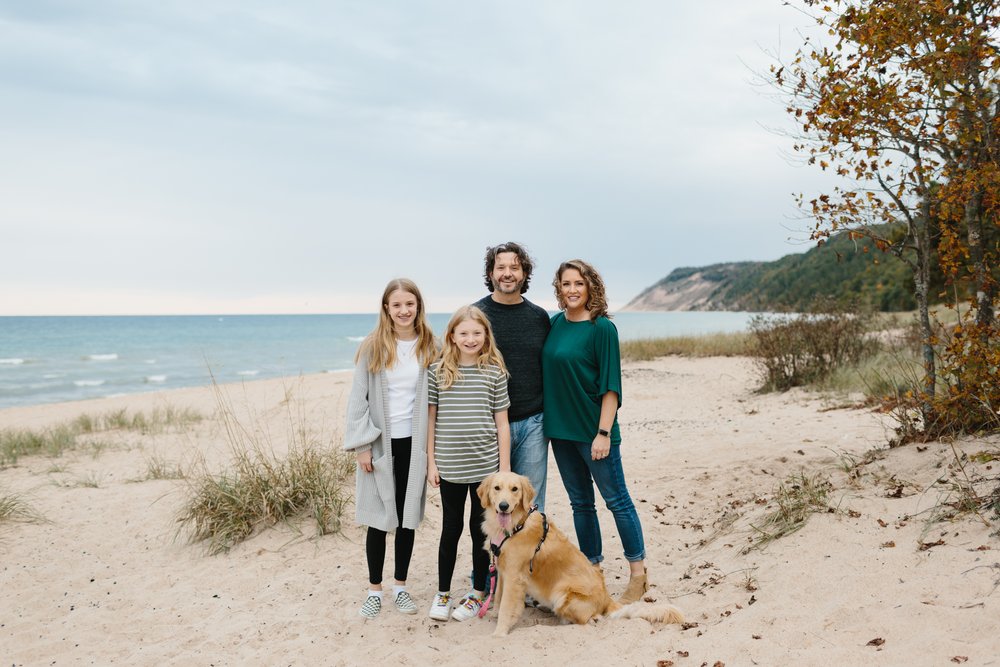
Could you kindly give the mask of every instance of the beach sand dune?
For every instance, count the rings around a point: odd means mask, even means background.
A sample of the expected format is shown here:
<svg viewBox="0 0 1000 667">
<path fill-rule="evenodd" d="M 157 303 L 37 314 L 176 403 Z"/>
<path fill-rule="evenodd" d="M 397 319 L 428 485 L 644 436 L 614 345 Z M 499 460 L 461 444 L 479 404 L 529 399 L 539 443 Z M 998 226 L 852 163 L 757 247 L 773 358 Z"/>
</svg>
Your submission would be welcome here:
<svg viewBox="0 0 1000 667">
<path fill-rule="evenodd" d="M 494 614 L 466 624 L 432 622 L 425 613 L 436 589 L 436 552 L 441 510 L 436 490 L 430 490 L 427 518 L 419 530 L 408 585 L 422 612 L 406 617 L 387 604 L 378 618 L 366 622 L 357 613 L 366 590 L 362 529 L 353 525 L 350 507 L 342 534 L 316 538 L 306 524 L 267 529 L 223 555 L 211 556 L 177 532 L 176 518 L 188 488 L 183 480 L 146 480 L 151 459 L 189 468 L 197 462 L 221 471 L 231 452 L 217 414 L 219 397 L 279 453 L 288 445 L 291 424 L 299 424 L 331 447 L 338 447 L 350 375 L 341 373 L 149 394 L 0 411 L 0 429 L 45 429 L 86 414 L 190 408 L 206 417 L 200 422 L 159 432 L 116 431 L 88 436 L 92 444 L 55 458 L 31 456 L 0 470 L 0 493 L 18 493 L 48 521 L 0 523 L 0 656 L 7 664 L 390 665 L 470 664 L 581 665 L 1000 665 L 1000 540 L 976 517 L 940 522 L 930 521 L 951 487 L 942 482 L 954 457 L 951 443 L 884 450 L 857 475 L 848 476 L 849 463 L 885 447 L 892 425 L 870 411 L 835 406 L 837 401 L 801 391 L 756 395 L 752 366 L 746 359 L 663 359 L 625 364 L 622 421 L 625 470 L 645 531 L 652 600 L 670 600 L 685 611 L 690 625 L 655 627 L 639 619 L 568 627 L 540 610 L 528 609 L 508 639 L 493 639 Z M 804 528 L 761 549 L 748 549 L 775 503 L 776 487 L 791 477 L 830 481 L 829 511 L 813 514 Z M 627 570 L 611 516 L 601 507 L 607 581 L 613 596 L 625 589 Z M 547 514 L 572 537 L 572 514 L 552 462 Z M 995 451 L 1000 440 L 964 439 L 953 444 L 958 452 Z M 453 590 L 460 594 L 471 562 L 463 540 Z M 385 572 L 391 583 L 391 548 Z"/>
</svg>

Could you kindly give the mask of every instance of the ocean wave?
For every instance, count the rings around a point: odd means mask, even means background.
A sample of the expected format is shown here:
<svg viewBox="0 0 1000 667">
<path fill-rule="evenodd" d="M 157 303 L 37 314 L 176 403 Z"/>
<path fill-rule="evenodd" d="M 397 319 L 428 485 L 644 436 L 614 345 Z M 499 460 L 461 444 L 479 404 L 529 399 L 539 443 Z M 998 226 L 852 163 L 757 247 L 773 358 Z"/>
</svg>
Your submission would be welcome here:
<svg viewBox="0 0 1000 667">
<path fill-rule="evenodd" d="M 352 342 L 359 342 L 363 341 L 366 337 L 367 336 L 347 336 L 347 340 L 351 341 Z"/>
<path fill-rule="evenodd" d="M 65 377 L 65 373 L 46 373 L 41 377 L 44 379 L 55 379 Z"/>
<path fill-rule="evenodd" d="M 27 362 L 22 358 L 0 358 L 0 365 L 21 365 Z"/>
<path fill-rule="evenodd" d="M 109 353 L 107 354 L 91 354 L 84 357 L 85 360 L 100 361 L 104 361 L 117 360 L 120 356 L 116 353 Z"/>
<path fill-rule="evenodd" d="M 167 375 L 151 375 L 146 377 L 145 378 L 145 383 L 163 383 L 167 380 Z"/>
<path fill-rule="evenodd" d="M 155 364 L 157 363 L 157 359 L 147 359 L 143 361 L 145 362 L 143 363 L 150 364 Z"/>
<path fill-rule="evenodd" d="M 105 384 L 105 380 L 77 380 L 72 383 L 78 387 L 93 387 L 100 386 Z"/>
<path fill-rule="evenodd" d="M 235 375 L 242 376 L 248 376 L 250 377 L 258 375 L 260 371 L 258 370 L 244 370 L 242 371 L 238 371 Z"/>
</svg>

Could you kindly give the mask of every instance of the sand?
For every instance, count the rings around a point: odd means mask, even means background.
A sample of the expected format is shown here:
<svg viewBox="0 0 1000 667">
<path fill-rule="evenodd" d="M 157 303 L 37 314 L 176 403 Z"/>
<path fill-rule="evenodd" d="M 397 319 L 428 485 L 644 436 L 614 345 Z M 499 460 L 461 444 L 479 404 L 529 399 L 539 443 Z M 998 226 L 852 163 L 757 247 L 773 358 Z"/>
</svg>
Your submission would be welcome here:
<svg viewBox="0 0 1000 667">
<path fill-rule="evenodd" d="M 885 449 L 893 424 L 870 410 L 845 407 L 850 401 L 798 391 L 765 395 L 754 394 L 755 375 L 748 359 L 666 359 L 625 364 L 622 421 L 625 473 L 644 525 L 652 600 L 669 600 L 686 612 L 690 625 L 655 627 L 642 620 L 607 621 L 587 626 L 567 626 L 542 611 L 529 608 L 508 639 L 493 639 L 495 615 L 463 624 L 434 622 L 425 615 L 436 588 L 436 549 L 440 520 L 440 498 L 431 489 L 426 520 L 418 531 L 408 587 L 422 611 L 406 617 L 387 604 L 378 618 L 366 621 L 357 614 L 367 588 L 362 529 L 354 525 L 351 507 L 341 535 L 316 537 L 306 525 L 268 528 L 223 555 L 211 556 L 177 532 L 176 517 L 189 489 L 183 480 L 147 480 L 148 461 L 158 459 L 190 469 L 197 460 L 214 469 L 224 468 L 230 455 L 211 389 L 191 389 L 0 411 L 0 429 L 38 429 L 115 409 L 193 408 L 207 418 L 196 424 L 162 433 L 114 432 L 92 436 L 100 444 L 57 457 L 30 456 L 0 470 L 0 493 L 20 493 L 48 522 L 0 522 L 0 656 L 6 664 L 351 665 L 511 664 L 540 665 L 1000 665 L 1000 540 L 974 515 L 951 521 L 933 521 L 948 496 L 955 453 L 997 452 L 997 437 Z M 338 447 L 350 374 L 338 373 L 222 387 L 237 414 L 280 450 L 287 446 L 289 424 L 300 423 L 329 447 Z M 766 514 L 775 509 L 775 487 L 794 474 L 830 479 L 829 503 L 837 510 L 813 515 L 800 531 L 747 552 Z M 613 596 L 625 588 L 627 568 L 610 514 L 601 507 L 606 577 Z M 548 516 L 572 536 L 572 516 L 554 463 L 550 463 Z M 462 592 L 471 560 L 463 540 L 453 590 Z M 849 476 L 847 462 L 879 449 L 878 459 Z M 966 463 L 982 472 L 998 462 Z"/>
</svg>

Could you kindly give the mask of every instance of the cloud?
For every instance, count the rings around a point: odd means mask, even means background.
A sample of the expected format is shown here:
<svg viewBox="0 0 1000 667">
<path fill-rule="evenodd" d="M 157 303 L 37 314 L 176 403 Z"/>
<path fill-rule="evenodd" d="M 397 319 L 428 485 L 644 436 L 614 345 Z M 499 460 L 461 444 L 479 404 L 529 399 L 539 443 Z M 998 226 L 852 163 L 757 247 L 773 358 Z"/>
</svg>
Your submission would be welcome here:
<svg viewBox="0 0 1000 667">
<path fill-rule="evenodd" d="M 761 127 L 782 123 L 782 109 L 750 84 L 753 68 L 765 69 L 763 48 L 794 32 L 787 22 L 802 18 L 778 3 L 731 0 L 716 3 L 604 2 L 387 3 L 226 1 L 142 3 L 96 0 L 86 3 L 41 2 L 0 4 L 0 95 L 0 139 L 8 159 L 0 163 L 0 227 L 20 248 L 0 265 L 0 293 L 32 294 L 32 300 L 0 297 L 0 313 L 64 312 L 85 300 L 92 312 L 144 306 L 146 312 L 223 308 L 340 308 L 338 295 L 378 295 L 388 278 L 406 274 L 417 278 L 429 300 L 447 309 L 478 296 L 481 253 L 488 244 L 517 238 L 533 249 L 542 268 L 571 256 L 590 258 L 603 270 L 616 306 L 679 265 L 741 259 L 768 259 L 801 249 L 787 244 L 791 191 L 813 187 L 817 177 L 782 160 L 787 142 Z"/>
</svg>

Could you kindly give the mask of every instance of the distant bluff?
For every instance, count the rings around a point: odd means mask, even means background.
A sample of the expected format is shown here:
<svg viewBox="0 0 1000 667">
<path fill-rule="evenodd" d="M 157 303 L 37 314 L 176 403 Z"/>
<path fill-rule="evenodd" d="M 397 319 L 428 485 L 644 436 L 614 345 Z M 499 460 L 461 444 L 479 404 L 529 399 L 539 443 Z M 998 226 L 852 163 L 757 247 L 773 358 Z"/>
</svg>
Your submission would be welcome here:
<svg viewBox="0 0 1000 667">
<path fill-rule="evenodd" d="M 663 279 L 646 289 L 628 303 L 622 310 L 627 311 L 702 311 L 735 310 L 726 295 L 730 285 L 750 267 L 762 265 L 759 261 L 718 264 L 696 268 L 687 267 L 675 269 Z"/>
<path fill-rule="evenodd" d="M 624 307 L 623 311 L 749 311 L 754 312 L 807 311 L 818 297 L 826 297 L 842 303 L 855 302 L 879 311 L 905 311 L 915 309 L 912 276 L 905 263 L 877 249 L 871 241 L 842 233 L 833 236 L 825 243 L 803 253 L 791 254 L 771 262 L 734 262 L 674 269 L 666 277 L 644 290 Z M 944 283 L 939 276 L 933 276 L 932 293 Z"/>
</svg>

